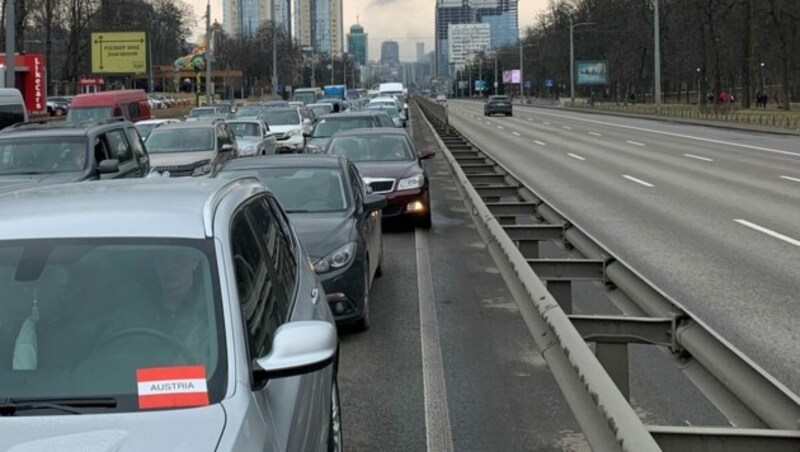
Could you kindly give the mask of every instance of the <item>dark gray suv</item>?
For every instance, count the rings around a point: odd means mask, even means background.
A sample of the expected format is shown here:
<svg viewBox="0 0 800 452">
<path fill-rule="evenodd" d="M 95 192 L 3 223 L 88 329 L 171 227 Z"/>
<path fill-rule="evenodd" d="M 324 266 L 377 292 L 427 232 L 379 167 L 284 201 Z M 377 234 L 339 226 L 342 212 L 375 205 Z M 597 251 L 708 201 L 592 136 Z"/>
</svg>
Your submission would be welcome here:
<svg viewBox="0 0 800 452">
<path fill-rule="evenodd" d="M 121 118 L 114 118 L 106 121 L 68 123 L 38 122 L 20 123 L 0 131 L 0 187 L 19 186 L 38 183 L 59 183 L 147 176 L 150 168 L 149 156 L 137 130 L 133 124 Z"/>
<path fill-rule="evenodd" d="M 235 137 L 229 125 L 224 120 L 216 119 L 167 124 L 159 127 L 151 132 L 146 141 L 152 160 L 153 171 L 167 177 L 200 176 L 213 176 L 226 161 L 239 157 Z"/>
</svg>

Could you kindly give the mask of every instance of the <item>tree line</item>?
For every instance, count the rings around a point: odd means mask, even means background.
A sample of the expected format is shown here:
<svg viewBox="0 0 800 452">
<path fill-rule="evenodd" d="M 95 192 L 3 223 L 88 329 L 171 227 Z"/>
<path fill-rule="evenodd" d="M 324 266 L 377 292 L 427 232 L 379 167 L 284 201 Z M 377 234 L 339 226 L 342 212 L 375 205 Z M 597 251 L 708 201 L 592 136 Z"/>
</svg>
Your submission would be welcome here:
<svg viewBox="0 0 800 452">
<path fill-rule="evenodd" d="M 800 99 L 800 59 L 796 54 L 800 47 L 800 0 L 659 0 L 660 19 L 662 96 L 664 101 L 695 103 L 709 95 L 716 102 L 722 92 L 734 93 L 743 106 L 750 107 L 759 91 L 768 94 L 771 101 L 788 110 L 791 102 Z M 582 97 L 591 95 L 621 101 L 654 101 L 654 0 L 551 0 L 548 8 L 538 16 L 535 24 L 527 29 L 522 40 L 525 78 L 531 80 L 533 94 L 544 95 L 553 94 L 545 85 L 545 80 L 553 80 L 553 92 L 563 86 L 569 89 L 569 60 L 570 22 L 587 24 L 574 29 L 575 60 L 607 60 L 609 70 L 609 84 L 602 87 L 577 87 Z M 501 68 L 519 67 L 519 46 L 510 46 L 498 51 Z M 493 66 L 493 57 L 486 53 L 483 68 Z"/>
</svg>

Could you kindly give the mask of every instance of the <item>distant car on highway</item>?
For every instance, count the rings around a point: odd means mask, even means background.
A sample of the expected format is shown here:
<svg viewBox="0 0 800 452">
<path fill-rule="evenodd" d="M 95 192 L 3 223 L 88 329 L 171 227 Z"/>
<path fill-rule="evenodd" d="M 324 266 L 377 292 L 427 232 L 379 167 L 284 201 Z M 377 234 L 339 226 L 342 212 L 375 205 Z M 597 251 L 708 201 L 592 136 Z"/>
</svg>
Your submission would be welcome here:
<svg viewBox="0 0 800 452">
<path fill-rule="evenodd" d="M 151 160 L 152 173 L 167 177 L 204 176 L 215 174 L 225 162 L 238 157 L 238 151 L 233 133 L 230 127 L 225 121 L 217 119 L 209 121 L 202 120 L 164 125 L 153 130 L 148 137 L 146 144 Z"/>
<path fill-rule="evenodd" d="M 368 111 L 385 112 L 389 116 L 391 120 L 393 125 L 400 128 L 405 127 L 407 123 L 403 116 L 400 115 L 395 107 L 390 105 L 372 105 L 367 108 Z"/>
<path fill-rule="evenodd" d="M 436 96 L 436 102 L 439 104 L 446 104 L 447 102 L 447 96 L 443 94 L 440 94 Z"/>
<path fill-rule="evenodd" d="M 263 121 L 256 119 L 237 119 L 227 121 L 235 137 L 240 157 L 250 156 L 273 155 L 277 153 L 277 141 L 274 134 L 270 133 L 270 129 Z"/>
<path fill-rule="evenodd" d="M 257 118 L 268 125 L 270 131 L 275 135 L 277 142 L 277 153 L 299 153 L 304 151 L 304 135 L 308 133 L 313 127 L 310 119 L 302 116 L 300 110 L 295 107 L 289 107 L 285 108 L 266 108 Z"/>
<path fill-rule="evenodd" d="M 46 101 L 47 113 L 51 116 L 61 116 L 66 115 L 69 109 L 70 104 L 70 100 L 68 98 L 60 96 L 55 96 L 51 97 L 47 97 Z"/>
<path fill-rule="evenodd" d="M 0 194 L 0 280 L 2 323 L 0 327 L 1 450 L 115 450 L 316 451 L 341 450 L 342 436 L 337 373 L 338 337 L 323 288 L 308 264 L 309 259 L 274 196 L 257 180 L 250 178 L 231 181 L 213 179 L 120 181 L 40 187 Z"/>
<path fill-rule="evenodd" d="M 328 114 L 333 112 L 333 105 L 329 103 L 314 103 L 306 105 L 314 114 L 317 119 L 323 115 Z"/>
<path fill-rule="evenodd" d="M 206 106 L 202 107 L 198 107 L 191 109 L 187 116 L 186 114 L 185 120 L 190 122 L 193 121 L 204 120 L 208 120 L 216 118 L 227 118 L 229 114 L 223 109 L 219 107 L 213 106 Z"/>
<path fill-rule="evenodd" d="M 502 95 L 493 95 L 489 97 L 484 105 L 484 116 L 490 116 L 494 114 L 502 114 L 506 116 L 513 116 L 512 104 L 508 96 Z"/>
<path fill-rule="evenodd" d="M 381 275 L 383 258 L 381 215 L 380 211 L 386 204 L 385 196 L 376 194 L 368 194 L 357 168 L 343 157 L 319 155 L 309 156 L 282 156 L 235 160 L 225 165 L 217 177 L 230 178 L 252 175 L 256 177 L 273 192 L 290 217 L 291 222 L 310 257 L 315 271 L 323 284 L 332 311 L 338 324 L 355 324 L 358 329 L 364 330 L 370 327 L 370 308 L 369 295 L 374 277 Z"/>
<path fill-rule="evenodd" d="M 105 179 L 145 177 L 150 171 L 150 159 L 137 130 L 133 124 L 120 117 L 104 121 L 81 123 L 56 122 L 22 123 L 3 129 L 0 133 L 0 187 L 5 187 L 72 182 Z"/>
<path fill-rule="evenodd" d="M 384 218 L 400 217 L 411 218 L 422 228 L 430 228 L 432 224 L 429 183 L 422 161 L 435 155 L 432 151 L 417 151 L 405 130 L 394 128 L 377 128 L 371 129 L 351 130 L 339 132 L 332 138 L 325 153 L 344 156 L 355 163 L 372 193 L 386 194 L 388 204 L 383 210 Z"/>
</svg>

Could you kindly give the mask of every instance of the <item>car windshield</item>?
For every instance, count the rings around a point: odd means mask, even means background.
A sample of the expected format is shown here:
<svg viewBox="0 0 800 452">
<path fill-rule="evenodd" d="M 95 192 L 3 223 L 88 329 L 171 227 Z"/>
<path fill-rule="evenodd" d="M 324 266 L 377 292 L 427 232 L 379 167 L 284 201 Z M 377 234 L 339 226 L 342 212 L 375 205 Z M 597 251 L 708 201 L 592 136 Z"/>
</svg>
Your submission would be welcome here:
<svg viewBox="0 0 800 452">
<path fill-rule="evenodd" d="M 368 110 L 373 111 L 385 112 L 392 117 L 399 117 L 399 113 L 395 107 L 387 105 L 373 105 L 368 107 Z"/>
<path fill-rule="evenodd" d="M 158 396 L 164 384 L 192 384 L 197 395 L 186 405 L 195 406 L 218 402 L 224 395 L 227 373 L 220 296 L 216 275 L 213 244 L 212 240 L 126 239 L 60 239 L 0 241 L 0 318 L 3 322 L 0 337 L 0 401 L 10 398 L 54 400 L 87 397 L 112 397 L 118 411 L 176 407 L 176 400 Z M 16 415 L 26 415 L 35 411 L 20 411 Z"/>
<path fill-rule="evenodd" d="M 188 117 L 193 118 L 204 116 L 210 116 L 219 114 L 219 111 L 215 108 L 211 108 L 207 107 L 205 108 L 196 108 L 191 110 Z"/>
<path fill-rule="evenodd" d="M 343 155 L 353 162 L 374 161 L 410 161 L 416 158 L 405 136 L 401 135 L 365 135 L 363 136 L 355 136 L 337 137 L 332 140 L 328 149 L 329 154 Z"/>
<path fill-rule="evenodd" d="M 288 213 L 313 213 L 343 211 L 350 205 L 342 176 L 339 168 L 289 167 L 278 167 L 274 168 L 258 168 L 222 171 L 218 176 L 233 179 L 244 175 L 255 176 L 274 193 L 280 203 Z"/>
<path fill-rule="evenodd" d="M 325 114 L 327 114 L 333 111 L 333 106 L 329 104 L 325 104 L 327 105 L 310 105 L 309 107 L 317 117 Z"/>
<path fill-rule="evenodd" d="M 236 137 L 261 137 L 261 129 L 258 123 L 241 122 L 229 122 L 231 129 Z"/>
<path fill-rule="evenodd" d="M 259 115 L 259 119 L 263 120 L 270 126 L 293 125 L 300 125 L 300 114 L 295 110 L 286 110 L 284 111 L 265 111 Z"/>
<path fill-rule="evenodd" d="M 67 117 L 67 122 L 99 121 L 111 118 L 112 114 L 112 107 L 74 107 L 69 110 Z"/>
<path fill-rule="evenodd" d="M 158 124 L 138 124 L 135 126 L 137 130 L 142 138 L 142 139 L 146 139 L 152 131 L 152 130 L 158 126 Z"/>
<path fill-rule="evenodd" d="M 357 128 L 370 128 L 375 127 L 375 119 L 372 117 L 361 116 L 353 117 L 342 116 L 334 118 L 324 118 L 319 121 L 313 132 L 313 138 L 321 138 L 330 137 L 337 132 L 344 130 L 356 129 Z"/>
<path fill-rule="evenodd" d="M 0 140 L 0 175 L 27 175 L 72 172 L 85 170 L 88 158 L 88 142 L 86 137 L 46 136 L 42 137 L 8 138 Z"/>
<path fill-rule="evenodd" d="M 235 114 L 236 117 L 256 117 L 263 111 L 263 107 L 259 106 L 250 106 L 248 107 L 243 107 L 237 110 Z"/>
<path fill-rule="evenodd" d="M 306 104 L 314 102 L 316 99 L 316 92 L 307 91 L 305 92 L 294 92 L 293 100 L 302 102 Z"/>
<path fill-rule="evenodd" d="M 159 153 L 192 152 L 207 151 L 215 149 L 213 128 L 207 127 L 205 128 L 185 128 L 155 129 L 148 137 L 146 143 L 147 151 L 152 154 Z"/>
</svg>

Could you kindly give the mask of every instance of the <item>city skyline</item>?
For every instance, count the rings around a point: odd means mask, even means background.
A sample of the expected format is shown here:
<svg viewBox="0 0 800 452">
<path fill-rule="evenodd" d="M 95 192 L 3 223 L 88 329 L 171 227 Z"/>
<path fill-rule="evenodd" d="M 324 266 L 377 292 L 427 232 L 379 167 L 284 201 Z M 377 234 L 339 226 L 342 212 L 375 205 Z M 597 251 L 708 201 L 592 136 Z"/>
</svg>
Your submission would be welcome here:
<svg viewBox="0 0 800 452">
<path fill-rule="evenodd" d="M 400 59 L 404 62 L 412 62 L 416 60 L 416 42 L 424 42 L 427 50 L 435 49 L 435 0 L 343 0 L 343 29 L 348 31 L 350 26 L 358 22 L 369 35 L 369 59 L 375 61 L 380 60 L 380 43 L 386 40 L 398 41 L 400 49 Z M 521 34 L 525 28 L 534 24 L 538 14 L 548 6 L 548 0 L 519 0 L 519 25 Z M 205 23 L 202 17 L 205 12 L 207 0 L 186 0 L 194 10 L 197 21 L 192 38 L 197 39 L 202 35 Z M 212 19 L 222 23 L 222 0 L 212 0 Z M 414 20 L 400 21 L 397 17 L 408 17 L 408 11 L 415 11 Z M 291 24 L 295 24 L 293 17 Z"/>
</svg>

